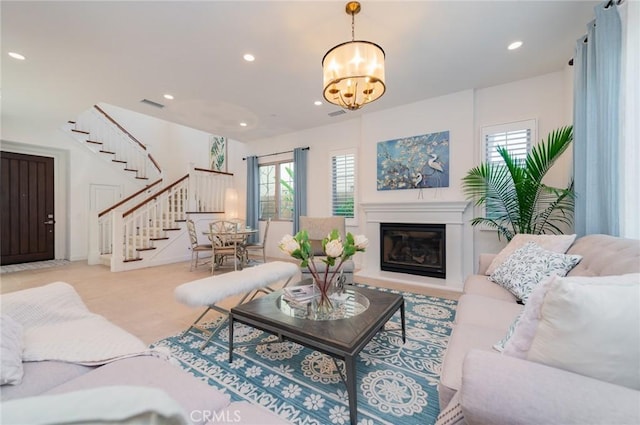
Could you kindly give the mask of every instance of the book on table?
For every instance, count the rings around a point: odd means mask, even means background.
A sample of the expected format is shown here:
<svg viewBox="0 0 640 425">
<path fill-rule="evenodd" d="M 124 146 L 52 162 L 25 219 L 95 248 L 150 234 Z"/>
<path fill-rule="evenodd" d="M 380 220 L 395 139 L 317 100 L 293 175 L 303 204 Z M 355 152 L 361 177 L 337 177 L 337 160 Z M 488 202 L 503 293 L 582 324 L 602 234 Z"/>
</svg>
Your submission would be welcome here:
<svg viewBox="0 0 640 425">
<path fill-rule="evenodd" d="M 316 295 L 316 292 L 313 285 L 302 285 L 288 288 L 284 288 L 283 299 L 286 301 L 298 304 L 305 304 L 313 300 Z"/>
</svg>

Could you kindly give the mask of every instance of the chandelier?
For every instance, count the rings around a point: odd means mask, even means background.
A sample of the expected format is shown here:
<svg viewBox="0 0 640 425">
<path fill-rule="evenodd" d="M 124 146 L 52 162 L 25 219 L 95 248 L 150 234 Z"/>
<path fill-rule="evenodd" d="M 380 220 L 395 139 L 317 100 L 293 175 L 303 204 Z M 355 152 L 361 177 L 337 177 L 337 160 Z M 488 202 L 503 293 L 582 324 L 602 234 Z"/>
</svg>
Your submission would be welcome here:
<svg viewBox="0 0 640 425">
<path fill-rule="evenodd" d="M 335 46 L 326 53 L 322 61 L 323 73 L 324 98 L 329 102 L 348 110 L 357 110 L 366 104 L 375 101 L 385 93 L 385 76 L 384 65 L 385 53 L 379 45 L 368 41 L 355 40 L 354 17 L 361 9 L 360 2 L 352 1 L 346 4 L 346 13 L 351 15 L 352 25 L 352 40 Z"/>
</svg>

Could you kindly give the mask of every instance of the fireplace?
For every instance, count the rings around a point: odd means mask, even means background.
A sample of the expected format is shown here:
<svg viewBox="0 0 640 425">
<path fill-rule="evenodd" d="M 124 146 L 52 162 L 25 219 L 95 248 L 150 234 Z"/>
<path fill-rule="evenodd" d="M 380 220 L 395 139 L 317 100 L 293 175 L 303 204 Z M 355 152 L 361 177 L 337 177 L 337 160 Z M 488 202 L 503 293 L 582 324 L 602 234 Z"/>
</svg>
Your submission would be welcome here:
<svg viewBox="0 0 640 425">
<path fill-rule="evenodd" d="M 446 228 L 444 224 L 387 223 L 380 223 L 380 266 L 383 271 L 397 272 L 446 279 L 446 242 L 445 238 Z"/>
</svg>

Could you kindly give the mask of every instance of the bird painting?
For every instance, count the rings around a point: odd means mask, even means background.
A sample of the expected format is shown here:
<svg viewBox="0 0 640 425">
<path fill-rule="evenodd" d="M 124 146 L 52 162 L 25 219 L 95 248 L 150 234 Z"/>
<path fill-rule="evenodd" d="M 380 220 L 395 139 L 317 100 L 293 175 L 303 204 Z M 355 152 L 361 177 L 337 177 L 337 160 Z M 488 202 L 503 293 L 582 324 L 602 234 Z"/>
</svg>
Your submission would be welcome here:
<svg viewBox="0 0 640 425">
<path fill-rule="evenodd" d="M 438 157 L 436 154 L 430 154 L 430 158 L 427 163 L 429 167 L 430 167 L 434 170 L 440 172 L 444 172 L 443 164 L 441 162 L 437 161 Z"/>
</svg>

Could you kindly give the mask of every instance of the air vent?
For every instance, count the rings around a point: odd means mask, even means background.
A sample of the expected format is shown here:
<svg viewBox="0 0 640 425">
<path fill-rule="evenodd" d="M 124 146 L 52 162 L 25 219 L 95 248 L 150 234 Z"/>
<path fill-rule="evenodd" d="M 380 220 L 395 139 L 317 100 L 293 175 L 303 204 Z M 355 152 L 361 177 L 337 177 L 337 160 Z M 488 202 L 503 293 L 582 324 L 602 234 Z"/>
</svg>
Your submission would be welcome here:
<svg viewBox="0 0 640 425">
<path fill-rule="evenodd" d="M 339 110 L 329 113 L 328 116 L 333 117 L 341 115 L 346 113 L 346 111 L 342 109 L 340 110 Z"/>
<path fill-rule="evenodd" d="M 164 105 L 147 99 L 144 99 L 140 102 L 157 108 L 163 108 L 166 106 Z"/>
</svg>

